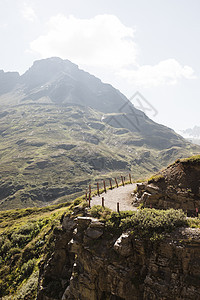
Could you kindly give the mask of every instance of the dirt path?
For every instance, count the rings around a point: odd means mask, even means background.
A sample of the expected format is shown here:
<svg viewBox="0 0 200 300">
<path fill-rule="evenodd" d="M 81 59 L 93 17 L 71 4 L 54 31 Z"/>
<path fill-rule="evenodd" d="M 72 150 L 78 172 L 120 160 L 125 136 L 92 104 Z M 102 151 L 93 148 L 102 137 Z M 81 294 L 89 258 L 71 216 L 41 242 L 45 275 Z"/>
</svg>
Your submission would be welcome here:
<svg viewBox="0 0 200 300">
<path fill-rule="evenodd" d="M 121 211 L 128 210 L 136 210 L 137 208 L 132 205 L 133 198 L 132 198 L 131 194 L 136 187 L 136 184 L 134 183 L 132 184 L 128 184 L 124 186 L 121 186 L 112 190 L 108 190 L 106 193 L 102 193 L 100 196 L 96 196 L 92 198 L 91 202 L 91 206 L 96 205 L 101 205 L 102 203 L 102 197 L 104 197 L 105 203 L 105 207 L 107 207 L 115 211 L 117 210 L 117 202 L 119 202 L 119 207 Z"/>
</svg>

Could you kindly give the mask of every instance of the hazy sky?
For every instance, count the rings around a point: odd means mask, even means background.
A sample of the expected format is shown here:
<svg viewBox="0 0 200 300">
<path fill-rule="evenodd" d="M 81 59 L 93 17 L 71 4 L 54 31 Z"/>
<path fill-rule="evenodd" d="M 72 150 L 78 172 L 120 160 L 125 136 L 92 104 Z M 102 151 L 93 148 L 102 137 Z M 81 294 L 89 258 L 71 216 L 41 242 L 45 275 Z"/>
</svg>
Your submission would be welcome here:
<svg viewBox="0 0 200 300">
<path fill-rule="evenodd" d="M 196 125 L 200 126 L 199 116 L 200 108 L 200 4 L 200 0 L 90 0 L 75 0 L 71 1 L 65 0 L 0 0 L 0 69 L 7 71 L 19 71 L 21 75 L 31 66 L 34 60 L 54 56 L 58 56 L 64 59 L 68 59 L 77 64 L 85 70 L 99 77 L 102 81 L 110 83 L 121 91 L 129 98 L 138 90 L 149 103 L 143 103 L 148 109 L 147 114 L 155 121 L 166 125 L 176 130 L 192 127 Z M 132 99 L 136 107 L 140 104 L 137 100 Z M 155 109 L 158 113 L 154 117 Z"/>
</svg>

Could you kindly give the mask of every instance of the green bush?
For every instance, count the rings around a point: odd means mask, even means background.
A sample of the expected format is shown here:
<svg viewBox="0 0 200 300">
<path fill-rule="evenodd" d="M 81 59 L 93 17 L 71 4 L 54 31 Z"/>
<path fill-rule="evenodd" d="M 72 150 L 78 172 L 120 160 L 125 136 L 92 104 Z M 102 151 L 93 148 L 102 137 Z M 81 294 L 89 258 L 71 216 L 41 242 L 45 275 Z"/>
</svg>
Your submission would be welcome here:
<svg viewBox="0 0 200 300">
<path fill-rule="evenodd" d="M 111 213 L 111 210 L 110 209 L 105 207 L 105 208 L 100 205 L 95 205 L 89 210 L 89 214 L 90 213 L 92 217 L 97 218 L 104 220 L 108 219 L 107 218 L 107 215 L 108 217 Z"/>
<path fill-rule="evenodd" d="M 21 249 L 17 247 L 14 247 L 10 249 L 9 253 L 11 256 L 16 254 L 21 253 Z"/>
<path fill-rule="evenodd" d="M 9 239 L 5 239 L 3 246 L 1 248 L 1 252 L 2 254 L 6 254 L 8 252 L 12 245 L 10 240 Z"/>
<path fill-rule="evenodd" d="M 159 210 L 146 208 L 135 211 L 123 211 L 119 213 L 113 212 L 109 209 L 103 207 L 99 205 L 92 207 L 89 211 L 92 217 L 98 218 L 103 221 L 104 221 L 108 230 L 116 230 L 120 231 L 129 230 L 139 237 L 144 238 L 150 238 L 157 239 L 162 233 L 166 232 L 170 232 L 177 227 L 188 226 L 186 216 L 182 210 L 176 210 L 172 209 L 166 210 Z"/>
<path fill-rule="evenodd" d="M 31 240 L 31 236 L 29 235 L 24 235 L 19 233 L 19 234 L 14 232 L 11 237 L 12 243 L 14 245 L 19 245 L 17 246 L 22 247 L 24 246 Z"/>
<path fill-rule="evenodd" d="M 36 260 L 34 259 L 32 259 L 22 265 L 21 270 L 21 277 L 24 279 L 29 277 L 32 273 L 36 263 Z"/>
<path fill-rule="evenodd" d="M 191 217 L 187 219 L 188 226 L 192 228 L 200 228 L 200 218 L 193 218 Z"/>
<path fill-rule="evenodd" d="M 120 226 L 122 230 L 133 229 L 135 233 L 142 237 L 152 237 L 158 234 L 166 232 L 171 232 L 174 228 L 183 226 L 187 226 L 186 216 L 182 210 L 176 210 L 172 209 L 166 210 L 162 210 L 150 209 L 146 208 L 141 210 L 136 211 L 132 216 L 121 220 L 119 227 Z"/>
</svg>

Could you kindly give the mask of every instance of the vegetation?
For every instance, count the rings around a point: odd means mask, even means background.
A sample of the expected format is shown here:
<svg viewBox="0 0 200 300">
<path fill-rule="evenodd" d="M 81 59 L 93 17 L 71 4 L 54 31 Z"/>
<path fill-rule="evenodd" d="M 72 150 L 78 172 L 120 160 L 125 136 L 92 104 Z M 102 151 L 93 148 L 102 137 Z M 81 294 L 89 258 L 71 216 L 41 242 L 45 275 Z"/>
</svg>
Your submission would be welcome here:
<svg viewBox="0 0 200 300">
<path fill-rule="evenodd" d="M 192 156 L 188 158 L 181 159 L 180 161 L 184 163 L 187 162 L 196 163 L 200 163 L 200 155 L 194 155 L 196 156 Z"/>
<path fill-rule="evenodd" d="M 118 212 L 113 212 L 106 208 L 102 208 L 101 206 L 93 206 L 90 210 L 90 214 L 94 217 L 96 217 L 105 222 L 108 230 L 118 230 L 122 231 L 126 230 L 130 230 L 137 236 L 141 238 L 156 239 L 162 237 L 162 233 L 170 232 L 177 227 L 185 226 L 189 226 L 186 216 L 182 210 L 176 210 L 172 209 L 166 210 L 160 210 L 144 208 L 137 211 L 128 211 L 117 213 Z"/>
<path fill-rule="evenodd" d="M 83 194 L 89 183 L 96 189 L 96 182 L 100 181 L 100 188 L 104 187 L 101 180 L 106 179 L 106 184 L 109 185 L 109 179 L 117 177 L 119 182 L 122 175 L 127 176 L 131 172 L 134 181 L 142 177 L 148 177 L 152 171 L 161 169 L 178 157 L 185 157 L 194 150 L 191 145 L 186 148 L 175 147 L 161 150 L 149 144 L 148 149 L 139 133 L 113 127 L 100 121 L 103 113 L 77 106 L 61 106 L 53 104 L 27 103 L 13 107 L 5 106 L 0 109 L 7 114 L 0 116 L 0 171 L 1 175 L 0 188 L 0 210 L 22 208 L 34 206 L 41 206 L 70 201 Z"/>
<path fill-rule="evenodd" d="M 82 199 L 85 197 L 79 197 L 72 204 L 67 203 L 41 208 L 33 208 L 0 212 L 0 297 L 7 297 L 4 299 L 35 299 L 36 295 L 39 270 L 38 265 L 42 258 L 48 257 L 54 250 L 55 237 L 60 230 L 60 223 L 63 213 L 71 214 L 76 206 L 86 207 L 87 203 Z M 98 218 L 105 223 L 107 232 L 122 232 L 127 230 L 134 234 L 136 238 L 155 241 L 163 238 L 165 233 L 170 232 L 176 228 L 183 226 L 187 227 L 200 228 L 200 218 L 186 218 L 186 215 L 180 210 L 160 210 L 143 208 L 136 211 L 123 211 L 119 213 L 110 210 L 99 205 L 91 208 L 87 212 L 93 217 Z"/>
<path fill-rule="evenodd" d="M 54 247 L 54 237 L 53 233 L 58 226 L 59 229 L 60 223 L 60 219 L 64 212 L 71 212 L 75 204 L 70 205 L 68 203 L 42 208 L 33 208 L 0 212 L 0 283 L 0 297 L 3 297 L 7 295 L 8 299 L 26 299 L 35 299 L 36 295 L 38 279 L 38 264 L 42 258 L 52 252 Z M 80 199 L 75 202 L 80 202 Z"/>
<path fill-rule="evenodd" d="M 148 183 L 155 183 L 165 180 L 165 178 L 162 174 L 159 174 L 151 176 L 148 180 Z"/>
</svg>

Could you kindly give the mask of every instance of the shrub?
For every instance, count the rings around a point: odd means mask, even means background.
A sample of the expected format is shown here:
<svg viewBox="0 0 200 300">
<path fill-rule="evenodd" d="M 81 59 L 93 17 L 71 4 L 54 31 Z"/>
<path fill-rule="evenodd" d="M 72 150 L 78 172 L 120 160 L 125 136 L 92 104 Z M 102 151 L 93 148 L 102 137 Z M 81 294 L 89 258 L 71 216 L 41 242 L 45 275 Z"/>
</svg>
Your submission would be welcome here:
<svg viewBox="0 0 200 300">
<path fill-rule="evenodd" d="M 187 226 L 187 222 L 185 214 L 182 210 L 173 210 L 175 209 L 163 210 L 150 209 L 144 208 L 146 209 L 136 211 L 132 216 L 121 220 L 120 227 L 124 230 L 132 228 L 134 231 L 142 237 L 151 237 L 155 235 L 155 234 L 159 234 L 163 232 L 168 232 L 172 231 L 175 227 Z"/>
<path fill-rule="evenodd" d="M 89 210 L 89 214 L 90 213 L 92 217 L 106 220 L 107 219 L 107 215 L 108 217 L 111 213 L 111 210 L 109 208 L 103 207 L 100 205 L 95 205 Z"/>
<path fill-rule="evenodd" d="M 6 254 L 8 252 L 12 245 L 10 240 L 8 239 L 7 238 L 4 242 L 3 247 L 2 245 L 1 250 L 2 254 Z"/>
<path fill-rule="evenodd" d="M 16 247 L 12 247 L 14 248 L 11 248 L 9 252 L 11 256 L 16 254 L 21 253 L 21 249 Z"/>
<path fill-rule="evenodd" d="M 34 272 L 23 286 L 22 286 L 18 295 L 16 295 L 16 300 L 19 300 L 24 299 L 29 300 L 36 299 L 38 280 L 39 272 L 37 271 L 38 272 Z"/>
<path fill-rule="evenodd" d="M 17 246 L 22 247 L 24 246 L 31 240 L 31 236 L 29 235 L 18 234 L 14 232 L 11 237 L 12 243 L 14 245 L 19 245 Z"/>
<path fill-rule="evenodd" d="M 188 217 L 187 222 L 189 227 L 194 228 L 200 228 L 200 218 L 191 218 L 193 217 L 189 218 Z"/>
<path fill-rule="evenodd" d="M 21 270 L 21 275 L 23 279 L 24 277 L 24 279 L 29 277 L 32 273 L 35 265 L 36 264 L 36 260 L 34 259 L 32 259 L 22 265 Z"/>
</svg>

